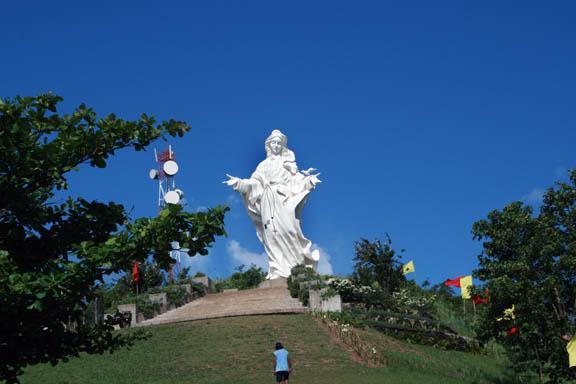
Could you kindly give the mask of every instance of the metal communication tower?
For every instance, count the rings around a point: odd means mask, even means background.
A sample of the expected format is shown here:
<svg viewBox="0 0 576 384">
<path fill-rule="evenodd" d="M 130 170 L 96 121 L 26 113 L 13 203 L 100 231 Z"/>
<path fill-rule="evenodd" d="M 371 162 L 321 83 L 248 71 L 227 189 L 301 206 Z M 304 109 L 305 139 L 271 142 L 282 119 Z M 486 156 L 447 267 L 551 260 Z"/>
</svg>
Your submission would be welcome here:
<svg viewBox="0 0 576 384">
<path fill-rule="evenodd" d="M 154 152 L 157 168 L 149 170 L 149 177 L 153 180 L 158 180 L 158 211 L 162 210 L 167 204 L 178 204 L 183 196 L 182 190 L 176 188 L 175 175 L 178 173 L 179 167 L 175 159 L 175 154 L 172 150 L 171 145 L 169 145 L 168 149 L 163 152 L 158 153 L 155 148 Z"/>
<path fill-rule="evenodd" d="M 168 204 L 180 204 L 184 194 L 182 190 L 176 188 L 175 176 L 178 172 L 179 168 L 175 154 L 172 150 L 171 144 L 168 149 L 159 153 L 154 149 L 155 160 L 158 168 L 149 170 L 149 177 L 153 180 L 158 180 L 158 195 L 157 208 L 159 213 Z M 188 250 L 181 249 L 178 241 L 171 242 L 172 250 L 169 255 L 176 261 L 176 272 L 181 271 L 181 253 Z M 169 271 L 170 279 L 173 279 L 173 272 L 172 267 Z"/>
</svg>

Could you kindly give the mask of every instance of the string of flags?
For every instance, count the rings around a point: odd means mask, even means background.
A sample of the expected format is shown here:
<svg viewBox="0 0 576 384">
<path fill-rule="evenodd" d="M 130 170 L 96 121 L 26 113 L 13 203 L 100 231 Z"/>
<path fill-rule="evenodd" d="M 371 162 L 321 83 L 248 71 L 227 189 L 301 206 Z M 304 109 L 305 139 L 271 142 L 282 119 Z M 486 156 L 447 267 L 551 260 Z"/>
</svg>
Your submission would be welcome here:
<svg viewBox="0 0 576 384">
<path fill-rule="evenodd" d="M 503 315 L 495 319 L 499 322 L 504 321 L 513 321 L 516 319 L 515 314 L 515 306 L 513 303 L 512 307 L 508 308 L 503 311 Z M 519 333 L 519 330 L 517 326 L 512 326 L 506 329 L 507 336 L 511 336 Z"/>
<path fill-rule="evenodd" d="M 470 276 L 465 276 L 460 280 L 461 294 L 462 298 L 465 299 L 471 299 L 471 296 L 470 289 L 473 285 L 472 275 L 468 275 Z"/>
<path fill-rule="evenodd" d="M 443 282 L 445 286 L 449 286 L 456 287 L 461 289 L 461 295 L 463 299 L 472 299 L 475 305 L 483 304 L 487 304 L 489 299 L 489 289 L 484 290 L 483 295 L 471 295 L 470 289 L 473 285 L 472 275 L 467 276 L 462 276 L 452 279 L 447 279 Z M 567 345 L 566 349 L 569 359 L 569 367 L 576 367 L 576 335 L 574 335 Z M 516 318 L 515 311 L 515 305 L 513 304 L 510 308 L 506 308 L 503 312 L 502 316 L 496 318 L 496 321 L 501 322 L 505 321 L 515 323 Z M 519 334 L 519 329 L 516 324 L 506 328 L 506 333 L 509 337 Z M 411 262 L 404 266 L 404 271 L 410 270 L 407 267 Z"/>
<path fill-rule="evenodd" d="M 139 262 L 135 261 L 133 267 L 132 277 L 134 285 L 135 284 L 137 284 L 139 280 L 139 272 L 138 263 Z"/>
<path fill-rule="evenodd" d="M 515 320 L 515 305 L 511 305 L 513 306 L 504 310 L 503 316 L 496 318 L 496 321 L 513 320 Z"/>
<path fill-rule="evenodd" d="M 569 367 L 576 367 L 576 334 L 570 341 L 567 345 L 566 349 L 568 353 L 569 357 Z"/>
<path fill-rule="evenodd" d="M 485 304 L 487 304 L 488 300 L 489 291 L 487 288 L 484 292 L 485 297 L 478 295 L 473 295 L 472 299 L 476 305 Z"/>
<path fill-rule="evenodd" d="M 407 263 L 403 265 L 403 274 L 406 275 L 406 274 L 415 272 L 415 266 L 413 261 L 412 260 Z"/>
<path fill-rule="evenodd" d="M 461 288 L 461 295 L 463 299 L 470 299 L 471 297 L 470 289 L 473 285 L 473 280 L 471 275 L 466 276 L 461 276 L 455 279 L 449 279 L 445 280 L 444 285 L 447 286 L 451 286 Z"/>
<path fill-rule="evenodd" d="M 509 328 L 506 331 L 508 336 L 511 336 L 518 333 L 518 328 L 515 326 L 513 326 Z"/>
</svg>

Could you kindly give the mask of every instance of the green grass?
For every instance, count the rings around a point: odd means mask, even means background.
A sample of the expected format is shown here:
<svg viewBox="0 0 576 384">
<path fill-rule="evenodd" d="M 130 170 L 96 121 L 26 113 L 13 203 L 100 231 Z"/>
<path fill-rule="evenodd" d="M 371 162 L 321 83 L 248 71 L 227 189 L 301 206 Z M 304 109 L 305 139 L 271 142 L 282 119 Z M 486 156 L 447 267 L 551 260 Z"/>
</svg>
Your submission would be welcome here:
<svg viewBox="0 0 576 384">
<path fill-rule="evenodd" d="M 465 315 L 461 306 L 454 307 L 454 303 L 446 301 L 447 300 L 440 298 L 434 305 L 434 312 L 440 322 L 450 327 L 461 335 L 471 337 L 475 337 L 475 333 L 472 326 L 473 320 L 473 309 L 471 303 L 468 303 L 466 315 Z"/>
<path fill-rule="evenodd" d="M 330 338 L 310 316 L 302 314 L 241 317 L 200 321 L 152 327 L 148 328 L 152 335 L 150 339 L 139 342 L 131 349 L 103 355 L 84 355 L 80 358 L 52 367 L 48 365 L 29 367 L 21 378 L 23 384 L 44 383 L 56 384 L 97 383 L 147 384 L 182 383 L 206 384 L 243 383 L 273 383 L 272 366 L 272 348 L 275 341 L 281 340 L 290 352 L 296 365 L 290 383 L 343 383 L 365 384 L 376 383 L 510 383 L 505 378 L 503 364 L 491 357 L 463 353 L 442 351 L 429 347 L 412 345 L 389 338 L 375 331 L 369 331 L 365 334 L 377 348 L 383 352 L 388 361 L 388 366 L 383 368 L 367 368 L 357 363 Z"/>
</svg>

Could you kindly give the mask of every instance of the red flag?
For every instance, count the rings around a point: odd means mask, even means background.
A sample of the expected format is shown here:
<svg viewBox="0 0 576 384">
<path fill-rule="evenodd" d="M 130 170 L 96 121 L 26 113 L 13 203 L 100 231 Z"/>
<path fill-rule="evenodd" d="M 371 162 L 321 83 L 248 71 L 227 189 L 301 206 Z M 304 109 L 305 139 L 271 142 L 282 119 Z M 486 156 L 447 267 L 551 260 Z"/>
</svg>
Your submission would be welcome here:
<svg viewBox="0 0 576 384">
<path fill-rule="evenodd" d="M 511 336 L 518 333 L 518 328 L 514 326 L 512 327 L 507 329 L 507 335 L 510 336 Z"/>
<path fill-rule="evenodd" d="M 486 304 L 488 302 L 488 298 L 479 296 L 478 295 L 474 295 L 473 298 L 474 303 L 478 305 L 481 304 Z"/>
<path fill-rule="evenodd" d="M 137 284 L 139 280 L 139 273 L 138 264 L 137 260 L 134 264 L 133 269 L 133 283 Z"/>
<path fill-rule="evenodd" d="M 444 285 L 449 286 L 460 287 L 460 280 L 465 276 L 461 276 L 455 279 L 447 279 L 444 283 Z"/>
<path fill-rule="evenodd" d="M 489 290 L 487 289 L 484 290 L 484 295 L 486 295 L 486 297 L 484 297 L 477 295 L 473 296 L 473 300 L 475 304 L 485 304 L 488 302 L 489 294 Z"/>
</svg>

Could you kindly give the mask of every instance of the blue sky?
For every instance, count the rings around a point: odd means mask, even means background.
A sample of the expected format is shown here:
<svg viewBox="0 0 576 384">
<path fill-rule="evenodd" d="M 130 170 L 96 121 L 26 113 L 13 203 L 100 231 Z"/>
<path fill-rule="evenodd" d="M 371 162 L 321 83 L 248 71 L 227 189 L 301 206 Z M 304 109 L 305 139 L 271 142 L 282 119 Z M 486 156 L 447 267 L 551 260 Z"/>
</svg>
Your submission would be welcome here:
<svg viewBox="0 0 576 384">
<path fill-rule="evenodd" d="M 476 265 L 481 245 L 473 240 L 470 232 L 473 222 L 486 216 L 489 211 L 519 199 L 536 205 L 542 191 L 575 167 L 576 35 L 574 2 L 335 2 L 133 2 L 38 2 L 9 2 L 3 5 L 0 96 L 8 97 L 52 91 L 64 97 L 63 112 L 85 102 L 102 115 L 113 112 L 125 118 L 136 118 L 141 112 L 188 121 L 194 129 L 184 138 L 171 141 L 181 167 L 176 183 L 184 190 L 190 210 L 228 202 L 232 208 L 226 222 L 229 238 L 220 238 L 208 257 L 192 259 L 192 268 L 216 277 L 227 276 L 238 263 L 262 259 L 263 249 L 241 203 L 230 189 L 222 184 L 226 173 L 246 178 L 264 157 L 263 142 L 272 129 L 280 128 L 287 136 L 301 168 L 319 168 L 323 182 L 311 196 L 304 212 L 303 231 L 321 249 L 335 274 L 351 273 L 354 240 L 383 238 L 388 231 L 395 247 L 406 249 L 404 260 L 414 259 L 417 271 L 412 277 L 420 282 L 427 277 L 434 283 L 471 272 Z M 70 177 L 72 193 L 99 200 L 121 202 L 132 211 L 133 217 L 155 215 L 157 186 L 146 177 L 154 162 L 153 153 L 119 152 L 106 169 L 84 169 Z"/>
</svg>

